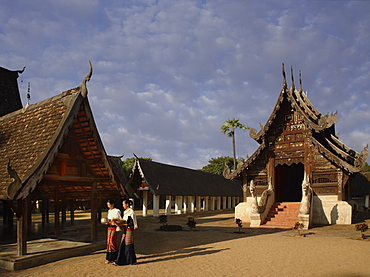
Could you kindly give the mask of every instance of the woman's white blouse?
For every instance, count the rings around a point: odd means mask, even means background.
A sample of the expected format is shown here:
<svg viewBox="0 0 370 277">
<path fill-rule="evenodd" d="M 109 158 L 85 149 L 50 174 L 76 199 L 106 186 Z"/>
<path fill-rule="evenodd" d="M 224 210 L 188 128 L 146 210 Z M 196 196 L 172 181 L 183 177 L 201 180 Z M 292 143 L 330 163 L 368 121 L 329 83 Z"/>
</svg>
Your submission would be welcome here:
<svg viewBox="0 0 370 277">
<path fill-rule="evenodd" d="M 107 216 L 109 220 L 116 219 L 121 219 L 121 211 L 119 209 L 115 208 L 111 209 L 109 209 L 108 212 L 108 216 Z"/>
<path fill-rule="evenodd" d="M 130 215 L 133 220 L 134 225 L 134 229 L 137 229 L 138 227 L 136 216 L 135 211 L 134 213 L 133 209 L 129 208 L 124 211 L 123 219 L 127 221 L 127 220 Z"/>
</svg>

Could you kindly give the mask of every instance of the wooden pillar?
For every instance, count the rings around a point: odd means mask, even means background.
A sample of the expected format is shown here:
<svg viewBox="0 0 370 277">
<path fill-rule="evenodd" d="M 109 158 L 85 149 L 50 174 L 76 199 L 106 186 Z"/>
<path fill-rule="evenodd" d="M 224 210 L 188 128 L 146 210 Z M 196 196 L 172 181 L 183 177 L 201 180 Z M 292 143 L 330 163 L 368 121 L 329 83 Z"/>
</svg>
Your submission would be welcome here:
<svg viewBox="0 0 370 277">
<path fill-rule="evenodd" d="M 7 206 L 8 208 L 7 202 L 5 200 L 1 200 L 3 208 L 3 225 L 6 225 L 8 215 L 7 210 Z"/>
<path fill-rule="evenodd" d="M 183 203 L 182 205 L 183 209 L 183 213 L 187 213 L 188 207 L 188 196 L 183 196 Z"/>
<path fill-rule="evenodd" d="M 19 213 L 17 223 L 17 252 L 18 256 L 22 256 L 27 254 L 27 233 L 28 213 L 28 206 L 29 196 L 24 199 L 20 200 L 18 200 L 18 205 Z"/>
<path fill-rule="evenodd" d="M 47 199 L 45 199 L 45 221 L 46 223 L 50 223 L 50 218 L 49 213 L 50 215 L 50 201 Z"/>
<path fill-rule="evenodd" d="M 143 191 L 143 201 L 142 212 L 142 216 L 145 217 L 147 216 L 148 202 L 148 191 Z"/>
<path fill-rule="evenodd" d="M 198 212 L 202 211 L 202 205 L 201 198 L 200 196 L 196 196 L 196 211 Z"/>
<path fill-rule="evenodd" d="M 344 199 L 344 194 L 343 190 L 344 186 L 343 173 L 339 168 L 338 170 L 338 178 L 337 176 L 338 184 L 338 201 L 343 201 Z"/>
<path fill-rule="evenodd" d="M 236 197 L 232 197 L 232 207 L 233 209 L 236 205 Z"/>
<path fill-rule="evenodd" d="M 11 209 L 9 204 L 8 201 L 3 201 L 4 212 L 4 216 L 3 221 L 4 219 L 4 224 L 6 227 L 7 232 L 9 232 L 13 233 L 14 227 L 14 213 Z M 9 201 L 11 201 L 10 199 Z"/>
<path fill-rule="evenodd" d="M 370 195 L 365 195 L 365 203 L 364 204 L 365 208 L 367 208 L 368 210 L 369 206 Z"/>
<path fill-rule="evenodd" d="M 45 221 L 46 217 L 45 212 L 45 199 L 42 199 L 40 203 L 40 208 L 42 223 L 42 229 L 46 228 L 45 227 Z"/>
<path fill-rule="evenodd" d="M 165 214 L 167 215 L 171 215 L 171 198 L 173 197 L 169 196 L 166 196 L 165 209 Z"/>
<path fill-rule="evenodd" d="M 55 233 L 55 237 L 59 237 L 60 235 L 60 211 L 59 194 L 59 184 L 55 185 L 55 189 L 54 206 L 54 215 L 55 213 L 54 219 Z"/>
<path fill-rule="evenodd" d="M 101 222 L 102 216 L 102 210 L 101 205 L 102 204 L 98 205 L 97 216 L 97 221 L 98 223 Z M 131 206 L 133 210 L 134 208 L 133 204 L 132 206 Z"/>
<path fill-rule="evenodd" d="M 208 196 L 205 196 L 204 199 L 203 209 L 204 211 L 208 211 L 209 209 L 209 203 Z"/>
<path fill-rule="evenodd" d="M 70 200 L 69 202 L 70 210 L 70 222 L 71 226 L 74 226 L 75 213 L 74 204 L 75 201 L 74 200 Z"/>
<path fill-rule="evenodd" d="M 177 214 L 181 214 L 182 210 L 182 196 L 176 196 L 175 199 L 175 213 Z"/>
<path fill-rule="evenodd" d="M 222 197 L 222 209 L 226 209 L 227 207 L 227 197 Z"/>
<path fill-rule="evenodd" d="M 159 216 L 159 203 L 160 199 L 159 195 L 153 195 L 153 216 L 155 217 Z"/>
<path fill-rule="evenodd" d="M 220 210 L 221 208 L 221 198 L 219 195 L 217 198 L 217 204 L 216 204 L 217 206 L 217 210 Z"/>
<path fill-rule="evenodd" d="M 61 203 L 61 228 L 62 230 L 66 229 L 66 209 L 67 209 L 66 205 L 66 201 L 64 200 L 62 200 Z"/>
<path fill-rule="evenodd" d="M 231 197 L 228 197 L 228 206 L 227 204 L 228 209 L 231 209 L 232 208 L 231 201 Z"/>
<path fill-rule="evenodd" d="M 268 183 L 270 187 L 271 185 L 271 189 L 275 189 L 275 159 L 274 157 L 270 157 L 268 160 L 267 169 L 268 179 Z M 246 185 L 248 185 L 247 183 Z"/>
<path fill-rule="evenodd" d="M 210 206 L 210 210 L 213 211 L 215 210 L 215 197 L 211 197 L 210 202 L 211 200 Z"/>
<path fill-rule="evenodd" d="M 97 208 L 98 203 L 97 194 L 97 183 L 93 181 L 92 185 L 91 204 L 91 241 L 96 241 L 97 239 L 97 214 L 98 206 Z"/>
<path fill-rule="evenodd" d="M 31 229 L 30 227 L 32 223 L 32 220 L 33 202 L 32 202 L 30 197 L 25 198 L 27 199 L 27 227 L 28 225 L 27 231 L 28 235 L 30 233 Z"/>
<path fill-rule="evenodd" d="M 195 197 L 193 196 L 189 196 L 189 210 L 188 210 L 190 213 L 194 213 L 195 209 Z"/>
</svg>

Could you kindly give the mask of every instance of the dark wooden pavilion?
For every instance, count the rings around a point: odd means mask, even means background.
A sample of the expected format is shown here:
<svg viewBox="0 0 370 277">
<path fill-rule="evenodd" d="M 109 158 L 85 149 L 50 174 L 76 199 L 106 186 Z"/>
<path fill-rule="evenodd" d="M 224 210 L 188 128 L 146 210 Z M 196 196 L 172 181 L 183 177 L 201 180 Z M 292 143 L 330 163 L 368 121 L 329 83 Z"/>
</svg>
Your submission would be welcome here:
<svg viewBox="0 0 370 277">
<path fill-rule="evenodd" d="M 165 214 L 171 214 L 171 207 L 174 206 L 175 213 L 190 212 L 211 210 L 233 208 L 241 200 L 243 193 L 239 182 L 226 179 L 223 176 L 192 169 L 160 163 L 144 159 L 137 158 L 135 162 L 131 176 L 128 183 L 136 194 L 143 200 L 143 215 L 146 215 L 148 203 L 148 197 L 152 197 L 153 209 L 153 216 L 158 216 L 161 202 L 165 201 Z M 174 205 L 171 204 L 174 200 Z"/>
<path fill-rule="evenodd" d="M 234 180 L 238 180 L 243 184 L 246 195 L 246 200 L 237 210 L 237 216 L 257 227 L 263 224 L 272 224 L 276 219 L 276 224 L 284 224 L 288 217 L 282 217 L 279 223 L 279 212 L 296 207 L 296 213 L 285 226 L 290 227 L 298 220 L 304 223 L 306 227 L 312 224 L 351 224 L 351 206 L 347 203 L 351 199 L 350 190 L 350 180 L 354 174 L 362 170 L 365 166 L 368 155 L 367 146 L 359 153 L 342 143 L 335 132 L 336 113 L 324 115 L 315 109 L 302 88 L 301 75 L 299 88 L 295 87 L 292 71 L 292 84 L 290 89 L 288 88 L 283 64 L 283 85 L 275 106 L 267 122 L 258 133 L 255 129 L 248 127 L 250 135 L 260 146 L 244 163 L 240 163 L 235 171 L 225 170 L 224 176 Z"/>
<path fill-rule="evenodd" d="M 74 203 L 78 200 L 87 200 L 91 209 L 91 240 L 97 240 L 97 231 L 98 211 L 103 201 L 109 198 L 116 198 L 128 196 L 125 181 L 114 168 L 117 167 L 117 157 L 108 157 L 104 148 L 97 129 L 87 96 L 86 82 L 90 80 L 92 69 L 90 62 L 90 72 L 79 86 L 38 103 L 15 109 L 0 117 L 0 196 L 3 206 L 3 221 L 9 230 L 13 230 L 13 215 L 16 215 L 17 231 L 18 255 L 23 255 L 27 253 L 27 229 L 31 222 L 31 212 L 37 200 L 41 207 L 43 224 L 48 223 L 49 211 L 53 210 L 55 217 L 55 234 L 57 238 L 60 233 L 61 227 L 65 226 L 67 204 L 71 212 L 71 222 L 74 218 Z M 0 94 L 6 94 L 5 90 Z"/>
</svg>

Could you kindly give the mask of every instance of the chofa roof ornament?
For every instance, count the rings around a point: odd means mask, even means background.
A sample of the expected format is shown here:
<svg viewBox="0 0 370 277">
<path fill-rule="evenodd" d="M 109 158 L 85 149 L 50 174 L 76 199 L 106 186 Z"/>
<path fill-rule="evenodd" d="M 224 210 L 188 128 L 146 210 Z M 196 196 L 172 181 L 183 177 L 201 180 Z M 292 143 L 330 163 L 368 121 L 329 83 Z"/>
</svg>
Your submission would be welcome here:
<svg viewBox="0 0 370 277">
<path fill-rule="evenodd" d="M 282 63 L 282 68 L 283 82 L 283 90 L 287 89 L 286 74 L 285 75 L 284 63 Z"/>
<path fill-rule="evenodd" d="M 83 80 L 80 86 L 81 91 L 81 95 L 86 98 L 88 93 L 87 86 L 86 87 L 86 82 L 90 81 L 90 79 L 92 75 L 92 64 L 90 60 L 87 62 L 89 62 L 90 70 L 89 72 Z"/>
<path fill-rule="evenodd" d="M 294 80 L 293 69 L 291 65 L 291 79 L 292 83 L 291 88 L 292 91 L 295 91 L 295 85 Z"/>
<path fill-rule="evenodd" d="M 14 198 L 14 197 L 20 188 L 22 183 L 20 178 L 15 169 L 11 166 L 11 162 L 10 159 L 8 159 L 7 170 L 8 173 L 11 178 L 13 178 L 13 182 L 9 184 L 6 188 L 6 194 L 8 199 L 13 200 Z"/>
</svg>

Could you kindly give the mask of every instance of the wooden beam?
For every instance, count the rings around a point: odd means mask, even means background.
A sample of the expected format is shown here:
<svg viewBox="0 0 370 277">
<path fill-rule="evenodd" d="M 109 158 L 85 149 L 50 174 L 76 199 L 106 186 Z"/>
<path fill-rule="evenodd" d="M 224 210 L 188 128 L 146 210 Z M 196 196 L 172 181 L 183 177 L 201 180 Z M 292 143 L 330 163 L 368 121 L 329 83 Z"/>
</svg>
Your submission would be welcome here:
<svg viewBox="0 0 370 277">
<path fill-rule="evenodd" d="M 55 237 L 59 237 L 60 235 L 60 218 L 59 211 L 60 213 L 59 196 L 59 192 L 58 190 L 59 186 L 57 183 L 55 186 L 54 207 L 54 211 L 55 217 L 54 215 L 55 231 Z"/>
<path fill-rule="evenodd" d="M 49 210 L 50 206 L 49 203 L 50 203 L 48 199 L 45 199 L 45 222 L 48 223 L 50 222 L 50 218 L 49 216 L 50 208 Z"/>
<path fill-rule="evenodd" d="M 32 222 L 32 218 L 33 204 L 31 200 L 31 197 L 27 197 L 27 204 L 26 204 L 28 208 L 27 211 L 27 226 L 31 226 Z M 27 228 L 27 233 L 30 233 L 30 228 Z"/>
<path fill-rule="evenodd" d="M 24 199 L 18 200 L 18 211 L 19 209 L 17 224 L 17 252 L 18 256 L 22 256 L 27 254 L 27 232 L 28 212 L 28 196 Z"/>
<path fill-rule="evenodd" d="M 66 229 L 66 208 L 67 210 L 66 201 L 64 200 L 62 200 L 61 205 L 61 213 L 62 217 L 61 224 L 61 228 L 62 230 Z"/>
<path fill-rule="evenodd" d="M 91 198 L 91 241 L 96 241 L 97 239 L 97 211 L 98 207 L 97 206 L 98 202 L 96 198 L 97 190 L 97 184 L 95 181 L 92 185 Z"/>
<path fill-rule="evenodd" d="M 88 177 L 72 176 L 64 175 L 66 176 L 54 175 L 48 174 L 43 176 L 43 180 L 48 181 L 61 181 L 68 182 L 89 183 L 99 181 L 99 182 L 106 181 L 111 181 L 111 178 L 107 177 Z"/>
<path fill-rule="evenodd" d="M 4 209 L 3 214 L 4 212 L 3 216 L 4 224 L 6 225 L 6 229 L 8 233 L 9 232 L 13 233 L 14 225 L 14 214 L 10 207 L 9 203 L 8 202 L 12 200 L 7 200 L 9 201 L 3 201 L 3 205 Z"/>
<path fill-rule="evenodd" d="M 45 227 L 46 219 L 46 201 L 47 201 L 46 199 L 42 199 L 40 204 L 41 208 L 42 222 L 42 229 L 46 228 Z"/>
<path fill-rule="evenodd" d="M 71 200 L 69 201 L 70 205 L 70 221 L 72 227 L 74 224 L 75 213 L 74 212 L 74 204 L 75 200 Z"/>
</svg>

